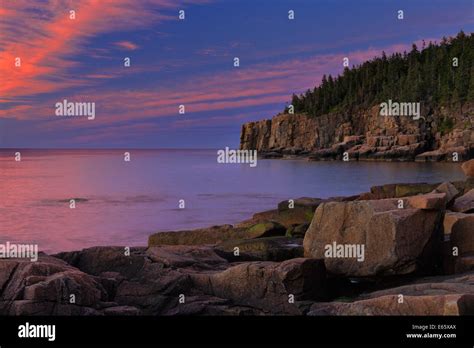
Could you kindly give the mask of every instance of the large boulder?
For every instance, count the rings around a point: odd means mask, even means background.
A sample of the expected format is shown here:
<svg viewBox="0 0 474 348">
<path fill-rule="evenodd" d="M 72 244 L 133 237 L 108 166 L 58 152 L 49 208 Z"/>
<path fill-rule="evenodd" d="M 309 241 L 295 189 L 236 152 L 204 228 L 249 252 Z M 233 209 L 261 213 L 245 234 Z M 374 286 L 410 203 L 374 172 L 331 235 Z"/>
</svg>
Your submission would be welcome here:
<svg viewBox="0 0 474 348">
<path fill-rule="evenodd" d="M 448 182 L 444 182 L 437 187 L 436 188 L 432 193 L 445 193 L 446 195 L 446 204 L 450 205 L 452 201 L 458 196 L 460 192 L 458 190 L 452 183 Z"/>
<path fill-rule="evenodd" d="M 305 197 L 301 197 L 293 200 L 287 200 L 283 201 L 278 204 L 278 209 L 279 211 L 283 211 L 296 208 L 308 208 L 312 210 L 313 212 L 323 201 L 324 200 L 317 198 Z"/>
<path fill-rule="evenodd" d="M 407 198 L 409 204 L 412 208 L 430 210 L 444 210 L 446 206 L 446 193 L 438 193 L 433 193 L 418 195 Z"/>
<path fill-rule="evenodd" d="M 228 239 L 242 239 L 246 232 L 246 229 L 241 229 L 235 228 L 231 225 L 221 225 L 219 226 L 214 226 L 206 228 L 191 230 L 175 231 L 159 232 L 149 236 L 148 246 L 171 245 L 192 245 L 213 244 L 221 242 Z"/>
<path fill-rule="evenodd" d="M 464 173 L 467 177 L 474 178 L 474 159 L 470 159 L 472 160 L 467 161 L 462 164 L 462 169 Z"/>
<path fill-rule="evenodd" d="M 461 295 L 463 294 L 474 295 L 474 273 L 470 272 L 470 273 L 460 275 L 440 276 L 434 276 L 421 278 L 404 285 L 376 291 L 361 295 L 358 299 L 365 299 L 376 298 L 381 296 L 392 295 L 417 296 L 454 294 Z"/>
<path fill-rule="evenodd" d="M 315 209 L 311 207 L 296 206 L 292 209 L 281 209 L 283 210 L 276 209 L 257 213 L 253 215 L 250 219 L 243 221 L 236 225 L 236 227 L 241 228 L 247 228 L 253 226 L 253 225 L 270 221 L 278 222 L 279 223 L 287 228 L 292 225 L 297 224 L 310 223 L 314 214 Z M 289 202 L 283 201 L 287 204 Z"/>
<path fill-rule="evenodd" d="M 448 211 L 447 211 L 444 217 L 443 225 L 444 229 L 444 233 L 445 235 L 449 235 L 451 234 L 453 225 L 457 223 L 457 222 L 466 218 L 473 215 L 467 214 Z"/>
<path fill-rule="evenodd" d="M 328 272 L 349 276 L 369 276 L 395 274 L 406 274 L 434 266 L 434 261 L 440 248 L 442 211 L 417 209 L 410 207 L 407 198 L 403 209 L 399 209 L 399 201 L 395 199 L 347 202 L 333 202 L 320 205 L 317 209 L 312 222 L 304 238 L 304 251 L 305 257 L 324 258 Z"/>
<path fill-rule="evenodd" d="M 259 308 L 273 314 L 302 314 L 301 302 L 325 298 L 325 269 L 323 260 L 297 258 L 280 263 L 270 262 L 250 262 L 237 265 L 222 272 L 205 275 L 194 275 L 195 287 L 200 288 L 204 291 L 217 297 L 228 299 L 238 305 Z"/>
<path fill-rule="evenodd" d="M 37 262 L 30 262 L 29 260 L 13 259 L 0 260 L 0 309 L 0 314 L 5 315 L 95 315 L 99 314 L 98 310 L 102 302 L 107 300 L 107 292 L 97 279 L 76 269 L 65 262 L 51 257 L 42 255 Z"/>
<path fill-rule="evenodd" d="M 250 218 L 237 224 L 236 227 L 241 228 L 248 228 L 261 223 L 265 223 L 269 221 L 276 222 L 282 225 L 288 229 L 297 225 L 309 224 L 312 220 L 316 208 L 323 202 L 338 201 L 350 201 L 358 199 L 359 195 L 354 196 L 350 196 L 330 197 L 326 199 L 303 197 L 292 200 L 286 200 L 279 202 L 278 209 L 270 210 L 257 213 Z"/>
<path fill-rule="evenodd" d="M 248 239 L 284 235 L 286 231 L 286 227 L 275 221 L 263 221 L 246 227 L 239 227 L 235 228 L 231 225 L 212 226 L 212 227 L 192 230 L 164 232 L 160 232 L 150 235 L 148 243 L 149 246 L 172 245 L 194 245 L 217 244 L 229 240 Z"/>
<path fill-rule="evenodd" d="M 212 248 L 208 246 L 164 245 L 147 248 L 132 248 L 129 253 L 125 253 L 126 249 L 119 247 L 96 247 L 74 252 L 62 253 L 57 255 L 82 271 L 92 274 L 97 281 L 107 290 L 109 304 L 100 312 L 106 315 L 164 315 L 185 309 L 180 307 L 179 297 L 182 293 L 187 297 L 196 295 L 193 289 L 189 273 L 223 270 L 228 267 L 228 262 L 216 254 Z"/>
<path fill-rule="evenodd" d="M 426 194 L 431 192 L 439 186 L 439 184 L 419 183 L 400 183 L 396 184 L 389 184 L 377 186 L 372 186 L 369 193 L 364 194 L 359 198 L 362 200 L 387 199 L 388 198 L 398 198 L 416 195 L 421 194 Z"/>
<path fill-rule="evenodd" d="M 415 296 L 403 296 L 403 303 L 399 303 L 400 295 L 387 295 L 371 299 L 358 301 L 349 303 L 345 302 L 318 303 L 313 305 L 308 315 L 314 316 L 319 315 L 329 315 L 333 316 L 346 315 L 355 315 L 353 316 L 368 315 L 380 316 L 387 315 L 399 315 L 424 316 L 429 315 L 433 316 L 450 315 L 470 315 L 474 314 L 474 295 L 437 295 Z"/>
<path fill-rule="evenodd" d="M 204 246 L 166 245 L 168 246 L 156 246 L 148 248 L 145 255 L 154 262 L 161 263 L 166 267 L 180 268 L 193 267 L 196 269 L 218 269 L 222 266 L 227 266 L 227 261 L 216 253 L 212 247 Z"/>
<path fill-rule="evenodd" d="M 462 196 L 456 199 L 455 200 L 453 205 L 451 209 L 454 211 L 458 212 L 467 213 L 474 212 L 474 189 L 471 189 L 466 193 Z"/>
<path fill-rule="evenodd" d="M 438 184 L 420 183 L 405 184 L 401 183 L 402 184 L 396 184 L 395 189 L 395 196 L 393 197 L 404 197 L 421 194 L 425 194 L 430 192 L 438 186 Z"/>
<path fill-rule="evenodd" d="M 187 296 L 193 294 L 192 284 L 190 276 L 184 271 L 170 267 L 164 267 L 164 263 L 147 260 L 144 266 L 134 277 L 125 279 L 117 279 L 116 282 L 113 301 L 122 306 L 132 306 L 140 309 L 141 314 L 148 315 L 159 315 L 179 304 L 179 295 L 184 294 Z"/>
<path fill-rule="evenodd" d="M 443 276 L 424 278 L 410 284 L 369 293 L 360 296 L 347 302 L 336 301 L 328 303 L 314 303 L 308 315 L 470 315 L 474 314 L 474 272 L 465 275 L 455 276 Z"/>
<path fill-rule="evenodd" d="M 105 272 L 117 272 L 126 277 L 131 277 L 138 273 L 143 266 L 145 261 L 144 254 L 145 248 L 138 248 L 112 247 L 91 247 L 84 250 L 58 253 L 54 256 L 63 260 L 75 267 L 88 274 L 98 276 Z"/>
<path fill-rule="evenodd" d="M 458 248 L 459 256 L 474 254 L 474 214 L 466 214 L 466 216 L 457 220 L 451 227 L 451 232 L 450 237 L 452 246 Z"/>
<path fill-rule="evenodd" d="M 284 236 L 286 232 L 286 227 L 279 223 L 275 221 L 265 221 L 267 222 L 262 222 L 254 225 L 249 228 L 248 231 L 250 238 L 268 237 L 279 236 Z"/>
<path fill-rule="evenodd" d="M 459 195 L 462 195 L 469 192 L 472 189 L 474 189 L 474 178 L 468 178 L 467 180 L 457 181 L 453 181 L 452 183 L 460 193 Z"/>
</svg>

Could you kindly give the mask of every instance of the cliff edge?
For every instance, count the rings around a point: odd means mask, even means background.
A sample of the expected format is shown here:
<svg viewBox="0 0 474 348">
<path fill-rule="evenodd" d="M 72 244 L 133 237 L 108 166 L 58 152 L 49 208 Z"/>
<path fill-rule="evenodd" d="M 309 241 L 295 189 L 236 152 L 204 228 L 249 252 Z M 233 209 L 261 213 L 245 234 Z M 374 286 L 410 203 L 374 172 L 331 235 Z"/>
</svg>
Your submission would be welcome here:
<svg viewBox="0 0 474 348">
<path fill-rule="evenodd" d="M 299 95 L 293 94 L 283 113 L 271 119 L 244 124 L 241 133 L 241 149 L 255 149 L 267 157 L 281 157 L 287 155 L 303 155 L 315 160 L 341 159 L 345 160 L 446 161 L 463 161 L 473 157 L 474 139 L 473 129 L 474 113 L 474 34 L 461 31 L 454 37 L 444 38 L 439 42 L 423 43 L 420 51 L 414 43 L 410 52 L 398 52 L 388 56 L 383 51 L 380 56 L 351 68 L 346 64 L 343 72 L 335 77 L 323 75 L 320 85 Z"/>
<path fill-rule="evenodd" d="M 305 114 L 280 114 L 271 119 L 247 123 L 242 126 L 240 140 L 240 149 L 256 149 L 264 157 L 305 156 L 312 160 L 329 160 L 346 158 L 350 160 L 446 161 L 463 161 L 474 157 L 474 103 L 468 102 L 461 107 L 430 109 L 421 108 L 420 119 L 403 116 L 381 116 L 379 104 L 369 109 L 352 112 L 334 112 L 312 118 Z"/>
</svg>

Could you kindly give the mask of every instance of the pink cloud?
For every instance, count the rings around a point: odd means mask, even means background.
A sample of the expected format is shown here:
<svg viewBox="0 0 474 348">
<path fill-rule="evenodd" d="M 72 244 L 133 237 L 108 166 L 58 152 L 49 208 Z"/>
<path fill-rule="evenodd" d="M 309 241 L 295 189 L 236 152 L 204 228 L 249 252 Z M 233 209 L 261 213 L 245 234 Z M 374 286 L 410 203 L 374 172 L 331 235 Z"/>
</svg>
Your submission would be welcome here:
<svg viewBox="0 0 474 348">
<path fill-rule="evenodd" d="M 124 0 L 105 1 L 91 0 L 64 1 L 50 0 L 38 2 L 26 0 L 2 1 L 0 28 L 0 46 L 2 50 L 0 57 L 0 75 L 2 79 L 0 86 L 0 93 L 3 97 L 28 96 L 60 90 L 65 88 L 89 85 L 87 80 L 74 81 L 68 78 L 67 70 L 78 64 L 73 59 L 74 55 L 80 53 L 88 39 L 106 32 L 141 28 L 174 18 L 163 14 L 164 10 L 175 8 L 191 1 L 157 0 L 144 0 L 140 1 Z M 73 10 L 77 13 L 75 20 L 69 17 L 69 10 Z M 15 60 L 18 56 L 21 60 L 21 67 L 15 67 Z M 50 80 L 50 76 L 55 76 L 59 82 Z M 206 2 L 206 0 L 194 0 L 191 2 Z M 148 11 L 151 6 L 155 11 Z"/>
<path fill-rule="evenodd" d="M 243 68 L 232 68 L 211 76 L 205 75 L 193 78 L 186 82 L 179 81 L 176 86 L 158 86 L 148 89 L 128 91 L 126 90 L 95 93 L 91 92 L 88 100 L 96 102 L 97 117 L 92 125 L 112 129 L 116 123 L 129 121 L 140 122 L 161 117 L 170 118 L 175 126 L 193 126 L 192 118 L 194 113 L 203 112 L 220 111 L 224 116 L 212 120 L 217 123 L 233 120 L 231 116 L 225 116 L 226 112 L 243 108 L 267 106 L 282 110 L 285 103 L 290 100 L 291 93 L 301 92 L 318 84 L 324 74 L 342 72 L 343 57 L 348 56 L 351 64 L 358 64 L 379 55 L 383 50 L 388 54 L 409 49 L 411 44 L 398 44 L 385 47 L 371 48 L 340 54 L 315 55 L 305 58 L 290 59 L 272 64 L 257 64 Z M 69 129 L 92 126 L 88 121 L 82 122 L 49 122 L 43 125 L 44 129 Z M 180 116 L 177 109 L 180 104 L 184 104 L 186 108 L 186 115 Z M 73 100 L 85 95 L 70 96 L 69 99 Z M 273 115 L 261 115 L 261 117 L 269 117 Z"/>
<path fill-rule="evenodd" d="M 115 45 L 122 49 L 127 50 L 135 50 L 139 48 L 140 47 L 136 44 L 132 42 L 128 41 L 118 41 L 120 42 L 115 42 Z"/>
</svg>

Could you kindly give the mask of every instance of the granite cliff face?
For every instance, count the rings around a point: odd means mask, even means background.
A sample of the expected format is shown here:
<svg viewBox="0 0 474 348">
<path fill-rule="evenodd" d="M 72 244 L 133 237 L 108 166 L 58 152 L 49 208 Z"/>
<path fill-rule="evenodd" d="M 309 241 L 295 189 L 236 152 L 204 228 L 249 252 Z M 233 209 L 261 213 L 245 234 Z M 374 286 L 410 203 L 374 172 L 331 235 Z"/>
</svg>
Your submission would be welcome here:
<svg viewBox="0 0 474 348">
<path fill-rule="evenodd" d="M 421 108 L 421 118 L 417 120 L 406 116 L 380 116 L 378 105 L 366 110 L 350 113 L 332 113 L 313 118 L 303 114 L 280 114 L 271 119 L 247 123 L 242 126 L 240 142 L 240 149 L 256 149 L 265 157 L 280 157 L 284 155 L 302 155 L 314 160 L 342 159 L 344 152 L 348 152 L 349 160 L 410 160 L 427 161 L 451 160 L 456 152 L 460 161 L 472 158 L 474 154 L 474 103 L 466 103 L 463 107 L 431 109 Z"/>
</svg>

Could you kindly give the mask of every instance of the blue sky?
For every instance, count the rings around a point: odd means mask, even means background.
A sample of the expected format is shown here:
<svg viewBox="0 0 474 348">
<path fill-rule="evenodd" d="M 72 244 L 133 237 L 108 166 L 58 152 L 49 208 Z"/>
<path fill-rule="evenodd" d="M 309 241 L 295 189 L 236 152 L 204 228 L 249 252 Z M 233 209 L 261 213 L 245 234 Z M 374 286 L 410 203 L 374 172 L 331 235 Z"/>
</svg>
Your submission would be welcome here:
<svg viewBox="0 0 474 348">
<path fill-rule="evenodd" d="M 413 42 L 436 40 L 456 34 L 460 29 L 471 33 L 474 26 L 473 4 L 472 0 L 396 0 L 325 1 L 307 0 L 229 1 L 193 0 L 184 1 L 170 0 L 61 1 L 44 0 L 40 2 L 4 0 L 0 3 L 0 147 L 59 148 L 140 148 L 218 148 L 238 146 L 241 123 L 272 117 L 283 109 L 293 93 L 299 93 L 318 84 L 323 74 L 337 74 L 342 71 L 342 58 L 348 56 L 351 64 L 358 64 L 381 53 L 408 50 Z M 55 103 L 63 100 L 93 102 L 96 106 L 96 119 L 59 117 L 55 115 Z M 122 65 L 125 57 L 131 58 L 131 66 L 127 68 Z M 288 10 L 295 10 L 295 20 L 288 20 Z M 185 9 L 185 20 L 178 20 L 178 12 Z M 185 104 L 186 114 L 180 115 L 177 108 Z M 396 12 L 404 10 L 404 20 L 398 20 Z M 234 57 L 241 59 L 239 68 L 233 66 Z M 16 57 L 21 57 L 21 67 L 14 65 Z M 76 19 L 68 17 L 71 9 L 75 11 Z"/>
</svg>

